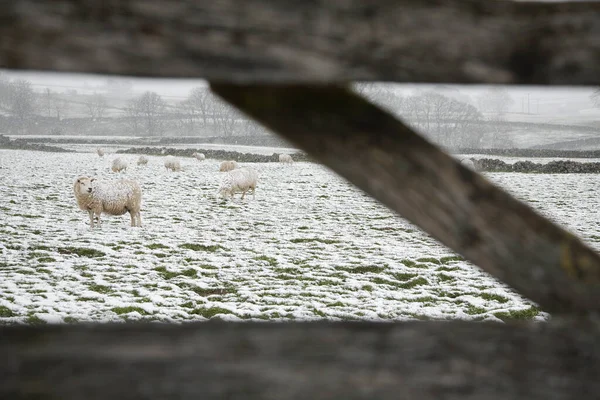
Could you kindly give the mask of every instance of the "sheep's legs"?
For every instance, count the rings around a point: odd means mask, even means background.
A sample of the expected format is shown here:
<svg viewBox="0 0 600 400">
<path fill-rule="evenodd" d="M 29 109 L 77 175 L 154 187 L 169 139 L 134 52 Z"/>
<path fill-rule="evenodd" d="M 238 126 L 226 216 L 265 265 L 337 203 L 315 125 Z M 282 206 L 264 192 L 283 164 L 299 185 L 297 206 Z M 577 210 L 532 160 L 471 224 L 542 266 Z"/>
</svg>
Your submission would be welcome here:
<svg viewBox="0 0 600 400">
<path fill-rule="evenodd" d="M 94 215 L 93 211 L 89 210 L 88 212 L 90 220 L 90 227 L 93 228 L 94 226 Z"/>
<path fill-rule="evenodd" d="M 131 226 L 134 227 L 141 227 L 141 216 L 139 212 L 133 213 L 135 212 L 130 211 L 131 222 Z"/>
</svg>

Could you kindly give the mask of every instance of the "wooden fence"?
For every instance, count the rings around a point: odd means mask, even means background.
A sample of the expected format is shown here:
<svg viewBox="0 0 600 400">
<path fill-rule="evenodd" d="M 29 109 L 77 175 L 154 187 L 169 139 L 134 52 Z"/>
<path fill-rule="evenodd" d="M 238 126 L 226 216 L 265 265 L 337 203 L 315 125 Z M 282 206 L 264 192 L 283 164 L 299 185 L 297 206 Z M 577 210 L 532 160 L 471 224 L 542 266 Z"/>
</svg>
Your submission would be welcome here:
<svg viewBox="0 0 600 400">
<path fill-rule="evenodd" d="M 0 329 L 0 394 L 2 398 L 127 399 L 265 398 L 270 399 L 314 398 L 499 399 L 556 399 L 600 397 L 600 331 L 596 316 L 600 306 L 600 257 L 573 234 L 552 223 L 481 176 L 464 167 L 388 113 L 350 91 L 345 83 L 356 80 L 408 82 L 485 83 L 558 85 L 600 85 L 600 3 L 516 3 L 505 1 L 447 0 L 322 0 L 281 2 L 272 0 L 233 1 L 95 0 L 21 0 L 0 7 L 0 66 L 10 68 L 148 76 L 201 77 L 210 81 L 213 92 L 279 134 L 440 241 L 553 314 L 550 323 L 485 324 L 460 322 L 366 323 L 201 323 L 179 326 L 146 324 L 30 327 L 4 327 Z"/>
</svg>

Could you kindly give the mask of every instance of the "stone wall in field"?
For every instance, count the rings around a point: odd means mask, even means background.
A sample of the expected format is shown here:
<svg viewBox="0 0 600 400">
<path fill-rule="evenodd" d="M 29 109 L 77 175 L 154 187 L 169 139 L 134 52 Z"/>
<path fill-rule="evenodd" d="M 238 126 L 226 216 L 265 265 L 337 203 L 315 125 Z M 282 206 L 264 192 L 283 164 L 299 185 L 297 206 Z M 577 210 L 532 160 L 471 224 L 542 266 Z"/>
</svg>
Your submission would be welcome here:
<svg viewBox="0 0 600 400">
<path fill-rule="evenodd" d="M 192 157 L 194 152 L 201 152 L 208 158 L 222 160 L 234 160 L 238 162 L 279 162 L 279 153 L 274 153 L 271 155 L 256 154 L 222 150 L 200 149 L 181 149 L 162 147 L 164 148 L 154 147 L 144 147 L 142 148 L 132 148 L 124 150 L 119 150 L 115 153 L 130 154 L 142 154 L 160 156 L 164 156 L 171 155 L 181 157 Z M 302 152 L 291 153 L 291 155 L 294 161 L 311 161 L 307 154 Z"/>
</svg>

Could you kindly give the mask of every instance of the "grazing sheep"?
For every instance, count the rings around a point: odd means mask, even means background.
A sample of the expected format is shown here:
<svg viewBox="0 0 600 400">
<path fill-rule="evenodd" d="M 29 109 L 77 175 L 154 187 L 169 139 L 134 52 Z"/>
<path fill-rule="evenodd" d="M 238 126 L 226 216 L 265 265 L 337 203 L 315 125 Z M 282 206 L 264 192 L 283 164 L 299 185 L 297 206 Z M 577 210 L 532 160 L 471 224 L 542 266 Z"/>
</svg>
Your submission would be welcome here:
<svg viewBox="0 0 600 400">
<path fill-rule="evenodd" d="M 147 165 L 148 161 L 148 158 L 146 156 L 142 155 L 138 158 L 137 165 Z"/>
<path fill-rule="evenodd" d="M 475 164 L 474 163 L 472 159 L 466 158 L 460 161 L 461 164 L 466 167 L 472 170 L 476 170 Z"/>
<path fill-rule="evenodd" d="M 253 200 L 255 197 L 255 191 L 258 180 L 258 175 L 256 171 L 250 168 L 245 167 L 228 171 L 227 173 L 223 178 L 217 194 L 225 198 L 225 197 L 229 196 L 233 199 L 235 192 L 242 192 L 241 200 L 243 200 L 246 192 L 252 189 Z"/>
<path fill-rule="evenodd" d="M 219 171 L 222 172 L 227 172 L 235 169 L 238 168 L 237 162 L 232 160 L 228 161 L 224 161 L 220 164 L 220 168 Z"/>
<path fill-rule="evenodd" d="M 102 148 L 98 148 L 97 151 L 97 155 L 98 153 L 99 157 L 103 157 L 104 155 L 105 154 L 103 149 Z"/>
<path fill-rule="evenodd" d="M 279 157 L 279 162 L 288 164 L 292 164 L 294 162 L 290 154 L 280 154 Z"/>
<path fill-rule="evenodd" d="M 119 172 L 124 171 L 127 169 L 128 165 L 126 161 L 120 158 L 117 158 L 113 160 L 111 169 L 112 169 L 113 172 Z"/>
<path fill-rule="evenodd" d="M 90 224 L 93 229 L 94 225 L 94 215 L 97 219 L 97 223 L 100 224 L 100 217 L 102 213 L 113 215 L 122 215 L 129 211 L 131 218 L 131 226 L 141 226 L 141 217 L 140 215 L 142 191 L 138 183 L 132 180 L 125 180 L 101 182 L 94 178 L 90 178 L 86 176 L 81 176 L 74 182 L 74 191 L 77 202 L 80 209 L 88 212 L 90 219 Z"/>
<path fill-rule="evenodd" d="M 205 160 L 205 155 L 203 153 L 199 153 L 195 152 L 194 154 L 193 152 L 193 157 L 197 159 L 198 161 L 202 161 Z"/>
<path fill-rule="evenodd" d="M 167 170 L 172 170 L 173 172 L 180 171 L 181 171 L 180 161 L 174 157 L 169 155 L 165 159 L 164 165 Z"/>
</svg>

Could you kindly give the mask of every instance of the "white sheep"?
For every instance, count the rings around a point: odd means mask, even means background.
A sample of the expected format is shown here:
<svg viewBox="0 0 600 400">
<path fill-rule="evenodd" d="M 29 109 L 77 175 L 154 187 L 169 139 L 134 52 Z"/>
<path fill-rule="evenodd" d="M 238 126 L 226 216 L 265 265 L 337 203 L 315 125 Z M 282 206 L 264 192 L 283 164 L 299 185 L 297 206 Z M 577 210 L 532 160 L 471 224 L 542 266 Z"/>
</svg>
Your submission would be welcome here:
<svg viewBox="0 0 600 400">
<path fill-rule="evenodd" d="M 251 168 L 245 167 L 228 171 L 223 178 L 220 186 L 216 195 L 220 195 L 225 198 L 225 197 L 229 196 L 233 199 L 235 192 L 242 192 L 241 200 L 243 200 L 246 192 L 252 189 L 253 200 L 255 197 L 255 191 L 258 180 L 258 175 L 256 171 Z"/>
<path fill-rule="evenodd" d="M 147 165 L 148 161 L 148 158 L 146 156 L 142 155 L 138 158 L 137 165 Z"/>
<path fill-rule="evenodd" d="M 99 157 L 103 157 L 104 155 L 105 154 L 103 149 L 102 148 L 98 148 L 97 151 L 97 155 L 98 153 Z"/>
<path fill-rule="evenodd" d="M 195 152 L 194 154 L 193 152 L 193 157 L 197 159 L 198 161 L 202 161 L 205 160 L 205 155 L 203 153 L 199 153 Z"/>
<path fill-rule="evenodd" d="M 179 171 L 181 171 L 181 168 L 180 161 L 174 157 L 170 155 L 165 158 L 164 164 L 166 169 L 174 172 Z"/>
<path fill-rule="evenodd" d="M 292 164 L 294 162 L 290 154 L 280 154 L 279 157 L 279 162 L 288 164 Z"/>
<path fill-rule="evenodd" d="M 74 182 L 74 191 L 77 202 L 80 209 L 88 212 L 90 220 L 90 224 L 93 229 L 94 225 L 94 215 L 97 219 L 97 223 L 100 224 L 100 217 L 102 213 L 113 215 L 122 215 L 129 211 L 131 218 L 131 226 L 141 226 L 141 214 L 140 216 L 142 190 L 136 181 L 123 179 L 118 181 L 110 181 L 102 182 L 94 178 L 90 178 L 86 176 L 81 176 Z"/>
<path fill-rule="evenodd" d="M 466 167 L 472 170 L 476 170 L 476 168 L 473 160 L 468 158 L 465 158 L 460 161 L 461 164 Z"/>
<path fill-rule="evenodd" d="M 237 162 L 232 160 L 228 160 L 230 161 L 224 161 L 220 164 L 220 168 L 219 171 L 222 172 L 227 172 L 235 169 L 238 168 Z"/>
<path fill-rule="evenodd" d="M 117 158 L 113 160 L 111 169 L 112 169 L 113 172 L 119 172 L 124 171 L 127 169 L 128 165 L 128 163 L 124 160 L 120 158 Z"/>
</svg>

